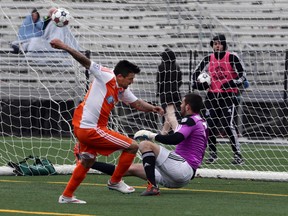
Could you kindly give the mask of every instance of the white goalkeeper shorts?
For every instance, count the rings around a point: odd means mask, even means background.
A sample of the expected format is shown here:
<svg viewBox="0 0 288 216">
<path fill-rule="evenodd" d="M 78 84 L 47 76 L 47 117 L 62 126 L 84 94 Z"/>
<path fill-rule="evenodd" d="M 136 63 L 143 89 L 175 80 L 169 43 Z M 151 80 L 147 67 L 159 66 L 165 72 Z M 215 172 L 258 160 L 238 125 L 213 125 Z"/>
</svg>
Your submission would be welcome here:
<svg viewBox="0 0 288 216">
<path fill-rule="evenodd" d="M 180 188 L 188 184 L 194 174 L 194 172 L 192 168 L 184 158 L 174 152 L 168 150 L 162 146 L 160 146 L 160 151 L 158 156 L 156 160 L 156 165 L 155 176 L 157 184 L 159 184 L 165 187 L 170 188 Z"/>
</svg>

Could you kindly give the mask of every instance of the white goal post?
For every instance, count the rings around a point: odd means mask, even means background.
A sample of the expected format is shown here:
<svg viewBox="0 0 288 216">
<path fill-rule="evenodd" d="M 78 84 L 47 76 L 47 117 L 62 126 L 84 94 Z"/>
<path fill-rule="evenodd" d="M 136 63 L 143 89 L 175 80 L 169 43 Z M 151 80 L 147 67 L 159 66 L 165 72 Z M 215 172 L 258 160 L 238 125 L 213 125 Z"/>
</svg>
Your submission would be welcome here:
<svg viewBox="0 0 288 216">
<path fill-rule="evenodd" d="M 183 74 L 181 92 L 182 96 L 191 91 L 191 78 L 193 71 L 202 58 L 212 51 L 209 42 L 215 34 L 222 33 L 226 35 L 229 51 L 236 52 L 244 63 L 250 86 L 239 97 L 239 103 L 236 122 L 245 164 L 236 166 L 231 164 L 232 154 L 230 144 L 225 134 L 220 133 L 218 139 L 219 158 L 215 164 L 203 164 L 197 172 L 197 176 L 206 177 L 252 179 L 288 181 L 288 112 L 287 85 L 288 57 L 286 49 L 288 44 L 287 12 L 288 2 L 283 0 L 269 0 L 255 1 L 241 0 L 237 1 L 227 0 L 220 1 L 194 0 L 177 1 L 155 0 L 125 0 L 121 1 L 111 0 L 106 1 L 96 0 L 58 0 L 19 1 L 7 0 L 1 2 L 0 11 L 0 175 L 13 175 L 12 168 L 6 166 L 9 161 L 17 162 L 30 155 L 48 158 L 55 166 L 59 174 L 71 173 L 74 167 L 75 159 L 73 153 L 73 147 L 76 141 L 71 123 L 74 109 L 83 98 L 90 81 L 88 72 L 76 62 L 66 53 L 49 49 L 41 43 L 36 47 L 25 50 L 21 45 L 19 53 L 12 52 L 11 43 L 17 40 L 18 29 L 26 16 L 30 14 L 33 8 L 37 8 L 41 18 L 47 15 L 51 7 L 68 9 L 72 17 L 67 27 L 79 44 L 79 50 L 87 55 L 92 60 L 110 68 L 114 67 L 119 60 L 126 59 L 136 63 L 141 70 L 131 87 L 136 96 L 154 104 L 159 104 L 159 99 L 156 95 L 156 78 L 157 68 L 161 61 L 160 53 L 169 48 L 174 51 Z M 138 129 L 148 129 L 158 133 L 162 126 L 162 118 L 157 115 L 138 112 L 119 102 L 113 112 L 108 126 L 131 137 Z M 108 157 L 98 157 L 101 160 L 116 164 L 119 154 L 114 154 Z M 204 98 L 206 92 L 200 91 Z"/>
</svg>

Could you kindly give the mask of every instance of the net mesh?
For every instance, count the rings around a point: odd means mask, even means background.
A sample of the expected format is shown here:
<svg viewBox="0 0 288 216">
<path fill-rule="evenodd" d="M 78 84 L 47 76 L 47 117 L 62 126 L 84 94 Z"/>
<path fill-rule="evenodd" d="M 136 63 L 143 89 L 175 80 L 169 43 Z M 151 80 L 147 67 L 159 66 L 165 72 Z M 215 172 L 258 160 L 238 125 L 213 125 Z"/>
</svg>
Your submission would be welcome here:
<svg viewBox="0 0 288 216">
<path fill-rule="evenodd" d="M 241 1 L 224 0 L 215 2 L 202 0 L 198 1 L 189 0 L 177 1 L 145 1 L 141 0 L 105 1 L 54 1 L 50 0 L 24 1 L 0 0 L 0 55 L 0 95 L 1 101 L 0 114 L 0 165 L 4 166 L 7 162 L 20 160 L 30 154 L 47 157 L 55 164 L 74 165 L 73 146 L 76 141 L 73 135 L 71 123 L 74 109 L 82 99 L 92 78 L 88 79 L 86 71 L 66 53 L 54 50 L 40 41 L 30 48 L 20 46 L 20 53 L 12 53 L 11 45 L 17 40 L 18 29 L 26 16 L 30 14 L 33 8 L 37 8 L 41 18 L 47 15 L 51 7 L 68 9 L 72 17 L 63 38 L 69 44 L 75 38 L 79 50 L 96 62 L 113 69 L 119 60 L 126 59 L 136 63 L 141 69 L 141 73 L 137 75 L 131 88 L 136 96 L 154 104 L 160 104 L 156 95 L 156 76 L 157 68 L 161 61 L 160 53 L 169 48 L 174 51 L 183 74 L 182 78 L 183 84 L 180 90 L 182 96 L 191 91 L 191 74 L 201 59 L 212 51 L 209 43 L 214 34 L 221 33 L 226 35 L 229 51 L 237 53 L 244 63 L 250 85 L 239 98 L 237 122 L 242 151 L 246 164 L 239 166 L 231 166 L 232 153 L 229 142 L 225 134 L 219 133 L 218 140 L 219 159 L 216 164 L 207 165 L 203 164 L 199 172 L 203 177 L 212 170 L 213 175 L 222 176 L 221 170 L 232 172 L 231 176 L 244 176 L 243 172 L 255 171 L 263 177 L 268 172 L 280 173 L 280 179 L 285 179 L 288 168 L 287 119 L 287 71 L 285 67 L 287 40 L 287 18 L 288 2 L 283 0 Z M 120 102 L 113 111 L 109 124 L 111 128 L 131 136 L 139 129 L 149 129 L 157 133 L 162 127 L 162 118 L 154 114 L 138 112 Z M 113 163 L 117 163 L 118 153 L 102 159 Z M 62 34 L 50 32 L 49 40 Z M 199 92 L 204 98 L 206 92 Z"/>
</svg>

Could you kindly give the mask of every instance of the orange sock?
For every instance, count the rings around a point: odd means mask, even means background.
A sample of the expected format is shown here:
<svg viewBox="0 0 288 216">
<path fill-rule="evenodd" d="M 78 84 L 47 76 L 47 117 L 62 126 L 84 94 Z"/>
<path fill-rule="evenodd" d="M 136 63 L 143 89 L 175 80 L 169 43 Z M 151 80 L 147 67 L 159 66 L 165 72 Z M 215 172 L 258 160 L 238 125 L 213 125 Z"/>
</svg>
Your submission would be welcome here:
<svg viewBox="0 0 288 216">
<path fill-rule="evenodd" d="M 120 156 L 118 163 L 112 176 L 111 177 L 111 182 L 115 183 L 121 181 L 122 178 L 125 173 L 133 162 L 134 158 L 135 158 L 136 154 L 126 153 L 128 152 L 122 152 L 122 154 Z"/>
<path fill-rule="evenodd" d="M 89 168 L 86 168 L 79 162 L 74 170 L 72 175 L 63 193 L 64 196 L 67 197 L 72 197 L 74 192 L 80 184 L 85 178 L 87 173 L 89 170 Z"/>
</svg>

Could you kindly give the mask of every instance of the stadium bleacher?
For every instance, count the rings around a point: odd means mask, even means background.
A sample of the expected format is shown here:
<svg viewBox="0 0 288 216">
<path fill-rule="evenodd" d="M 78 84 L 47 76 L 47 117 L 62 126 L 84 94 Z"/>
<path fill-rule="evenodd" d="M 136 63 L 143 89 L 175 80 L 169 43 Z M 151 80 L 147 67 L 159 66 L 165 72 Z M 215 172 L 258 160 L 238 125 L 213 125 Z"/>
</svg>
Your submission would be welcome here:
<svg viewBox="0 0 288 216">
<path fill-rule="evenodd" d="M 75 17 L 69 26 L 84 50 L 92 50 L 91 59 L 113 67 L 118 60 L 128 56 L 143 69 L 144 74 L 136 80 L 135 85 L 149 85 L 149 89 L 154 90 L 155 72 L 160 61 L 159 53 L 163 51 L 165 47 L 171 47 L 176 53 L 184 75 L 184 84 L 182 91 L 187 92 L 189 84 L 189 51 L 199 50 L 198 56 L 193 62 L 194 67 L 211 48 L 209 42 L 212 35 L 220 32 L 227 35 L 227 41 L 231 51 L 236 51 L 242 57 L 247 69 L 248 79 L 251 83 L 251 87 L 248 91 L 248 97 L 260 99 L 262 88 L 274 91 L 280 96 L 283 89 L 283 83 L 285 56 L 285 52 L 288 42 L 288 33 L 286 13 L 288 6 L 288 2 L 283 0 L 273 1 L 233 1 L 229 0 L 223 1 L 180 1 L 167 3 L 166 1 L 145 1 L 129 0 L 120 2 L 111 0 L 99 2 L 88 1 L 65 1 L 70 12 Z M 11 41 L 15 40 L 17 30 L 23 19 L 35 5 L 35 1 L 6 1 L 2 0 L 0 18 L 0 46 L 1 92 L 2 92 L 9 79 L 16 81 L 24 88 L 27 80 L 31 80 L 30 84 L 40 80 L 47 83 L 51 82 L 55 87 L 55 79 L 63 87 L 65 83 L 70 83 L 66 86 L 70 87 L 74 74 L 69 72 L 75 70 L 74 66 L 67 70 L 69 75 L 56 79 L 54 75 L 58 73 L 53 70 L 55 65 L 60 67 L 61 63 L 56 64 L 52 58 L 41 65 L 38 60 L 37 67 L 23 55 L 9 54 Z M 47 9 L 47 3 L 40 1 L 36 3 L 41 15 L 45 15 Z M 33 68 L 45 74 L 40 78 L 36 78 L 31 69 L 31 63 Z M 31 90 L 27 89 L 27 94 L 31 94 Z M 63 63 L 68 59 L 63 58 Z M 10 83 L 6 88 L 11 88 Z M 263 98 L 268 97 L 264 93 Z M 74 79 L 75 85 L 78 81 Z"/>
<path fill-rule="evenodd" d="M 82 72 L 78 65 L 74 65 L 70 56 L 66 53 L 56 52 L 51 55 L 51 53 L 44 52 L 30 53 L 25 56 L 22 54 L 7 53 L 6 51 L 0 52 L 0 65 L 1 73 L 0 77 L 1 89 L 0 99 L 14 99 L 18 98 L 25 99 L 35 98 L 33 99 L 51 100 L 49 99 L 58 100 L 68 100 L 72 98 L 80 97 L 79 92 L 83 92 L 83 89 L 79 89 L 79 83 L 85 83 L 85 77 L 78 74 L 79 69 Z"/>
</svg>

